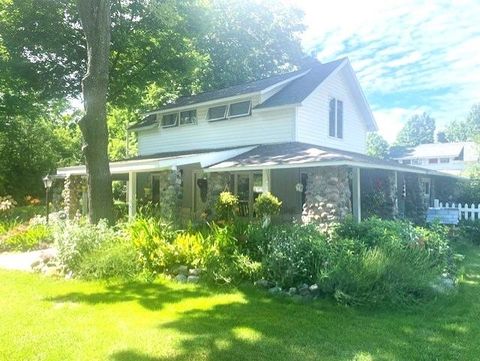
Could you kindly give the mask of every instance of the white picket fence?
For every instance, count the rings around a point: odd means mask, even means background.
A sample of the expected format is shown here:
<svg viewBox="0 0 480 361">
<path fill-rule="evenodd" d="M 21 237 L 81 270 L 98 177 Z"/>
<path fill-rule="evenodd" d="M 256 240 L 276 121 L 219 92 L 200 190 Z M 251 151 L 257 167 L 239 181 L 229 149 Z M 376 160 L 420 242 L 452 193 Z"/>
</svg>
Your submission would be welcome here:
<svg viewBox="0 0 480 361">
<path fill-rule="evenodd" d="M 471 220 L 480 219 L 480 204 L 477 205 L 473 204 L 470 205 L 466 204 L 462 205 L 461 203 L 452 203 L 446 202 L 445 204 L 441 202 L 440 203 L 438 199 L 434 199 L 434 208 L 439 209 L 450 209 L 454 208 L 459 210 L 459 220 L 464 219 Z"/>
</svg>

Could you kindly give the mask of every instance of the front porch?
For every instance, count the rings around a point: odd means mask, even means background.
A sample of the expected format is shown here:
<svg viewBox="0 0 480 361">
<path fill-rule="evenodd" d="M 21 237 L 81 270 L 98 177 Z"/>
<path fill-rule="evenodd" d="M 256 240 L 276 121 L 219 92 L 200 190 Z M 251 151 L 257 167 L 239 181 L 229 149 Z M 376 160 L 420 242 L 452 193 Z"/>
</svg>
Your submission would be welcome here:
<svg viewBox="0 0 480 361">
<path fill-rule="evenodd" d="M 253 217 L 253 204 L 257 196 L 264 192 L 271 192 L 283 202 L 279 219 L 288 220 L 294 219 L 307 223 L 323 223 L 341 219 L 352 214 L 357 221 L 375 215 L 385 218 L 401 218 L 419 213 L 433 203 L 436 178 L 443 175 L 424 169 L 376 159 L 364 155 L 300 143 L 285 143 L 209 151 L 159 155 L 153 158 L 131 160 L 111 163 L 112 178 L 126 182 L 128 211 L 130 219 L 135 217 L 139 200 L 159 205 L 166 218 L 195 218 L 212 216 L 215 202 L 221 192 L 227 190 L 237 195 L 240 202 L 239 216 L 244 217 Z M 59 169 L 58 174 L 69 178 L 85 176 L 84 166 Z"/>
</svg>

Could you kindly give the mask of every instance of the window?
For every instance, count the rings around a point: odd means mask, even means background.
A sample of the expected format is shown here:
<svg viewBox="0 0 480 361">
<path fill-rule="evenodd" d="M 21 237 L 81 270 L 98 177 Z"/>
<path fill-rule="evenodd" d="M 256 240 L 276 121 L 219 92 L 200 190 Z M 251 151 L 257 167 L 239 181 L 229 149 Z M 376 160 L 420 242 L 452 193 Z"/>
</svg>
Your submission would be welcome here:
<svg viewBox="0 0 480 361">
<path fill-rule="evenodd" d="M 413 165 L 421 165 L 423 163 L 421 159 L 413 159 L 412 162 Z"/>
<path fill-rule="evenodd" d="M 178 114 L 179 113 L 171 113 L 173 114 L 168 114 L 163 116 L 162 118 L 162 122 L 161 123 L 162 127 L 173 127 L 177 126 Z"/>
<path fill-rule="evenodd" d="M 184 111 L 180 112 L 180 120 L 179 124 L 181 125 L 194 124 L 196 123 L 196 110 L 191 110 L 189 111 Z"/>
<path fill-rule="evenodd" d="M 402 160 L 402 163 L 405 164 L 411 164 L 411 160 Z"/>
<path fill-rule="evenodd" d="M 334 98 L 330 100 L 329 107 L 329 136 L 343 139 L 343 102 Z"/>
<path fill-rule="evenodd" d="M 429 159 L 428 162 L 430 164 L 437 164 L 438 162 L 438 158 L 431 158 L 433 159 Z"/>
<path fill-rule="evenodd" d="M 225 119 L 226 117 L 227 109 L 227 105 L 223 105 L 221 106 L 213 107 L 208 109 L 208 120 L 218 120 Z"/>
<path fill-rule="evenodd" d="M 244 102 L 233 103 L 229 105 L 229 117 L 235 117 L 246 116 L 250 114 L 251 102 L 252 101 L 242 101 Z"/>
<path fill-rule="evenodd" d="M 450 159 L 448 158 L 440 158 L 440 163 L 445 163 L 443 164 L 447 163 L 450 163 Z"/>
</svg>

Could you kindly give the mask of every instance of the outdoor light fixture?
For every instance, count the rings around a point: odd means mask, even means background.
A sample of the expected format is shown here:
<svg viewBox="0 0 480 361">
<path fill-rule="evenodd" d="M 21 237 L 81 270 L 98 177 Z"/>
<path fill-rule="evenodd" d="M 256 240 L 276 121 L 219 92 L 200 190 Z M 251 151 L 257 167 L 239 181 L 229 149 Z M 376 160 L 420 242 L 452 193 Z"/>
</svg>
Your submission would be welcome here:
<svg viewBox="0 0 480 361">
<path fill-rule="evenodd" d="M 48 225 L 49 219 L 49 191 L 52 186 L 53 182 L 53 177 L 49 175 L 47 175 L 42 179 L 43 181 L 46 193 L 46 222 Z"/>
</svg>

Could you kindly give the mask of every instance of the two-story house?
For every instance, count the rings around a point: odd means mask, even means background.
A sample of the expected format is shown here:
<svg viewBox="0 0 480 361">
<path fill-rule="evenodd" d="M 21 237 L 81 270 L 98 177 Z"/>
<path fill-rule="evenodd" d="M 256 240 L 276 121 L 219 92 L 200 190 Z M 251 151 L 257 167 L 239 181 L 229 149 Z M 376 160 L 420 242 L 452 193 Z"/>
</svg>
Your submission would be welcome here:
<svg viewBox="0 0 480 361">
<path fill-rule="evenodd" d="M 240 85 L 180 98 L 175 102 L 145 114 L 145 118 L 130 128 L 138 136 L 138 156 L 124 161 L 112 162 L 110 168 L 114 177 L 128 179 L 128 200 L 130 217 L 135 215 L 137 199 L 149 199 L 155 203 L 175 199 L 183 214 L 193 216 L 212 210 L 212 204 L 221 191 L 228 190 L 239 196 L 242 216 L 252 216 L 253 202 L 259 193 L 270 191 L 282 201 L 282 215 L 300 217 L 306 222 L 344 217 L 351 212 L 357 219 L 361 219 L 361 173 L 373 169 L 386 172 L 391 182 L 392 204 L 397 208 L 405 191 L 405 177 L 409 175 L 428 177 L 441 174 L 430 170 L 373 158 L 366 155 L 366 132 L 377 131 L 377 125 L 349 60 L 345 58 L 327 63 L 318 63 L 309 68 Z M 58 169 L 58 174 L 64 176 L 85 175 L 85 166 Z"/>
<path fill-rule="evenodd" d="M 470 167 L 479 163 L 480 159 L 480 155 L 478 147 L 474 142 L 455 142 L 451 143 L 434 143 L 422 144 L 415 147 L 397 147 L 392 149 L 391 154 L 392 158 L 403 164 L 413 165 L 456 175 L 461 176 Z"/>
</svg>

